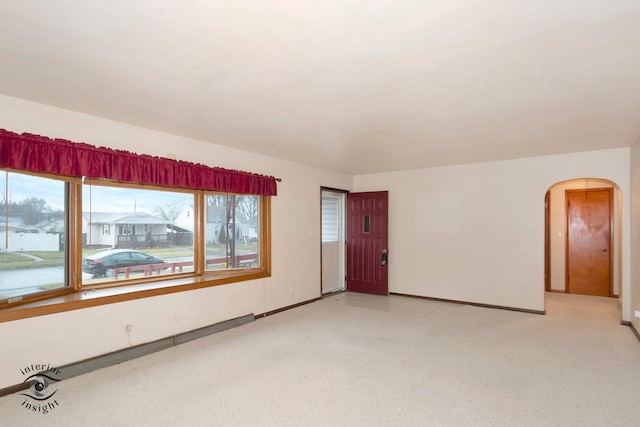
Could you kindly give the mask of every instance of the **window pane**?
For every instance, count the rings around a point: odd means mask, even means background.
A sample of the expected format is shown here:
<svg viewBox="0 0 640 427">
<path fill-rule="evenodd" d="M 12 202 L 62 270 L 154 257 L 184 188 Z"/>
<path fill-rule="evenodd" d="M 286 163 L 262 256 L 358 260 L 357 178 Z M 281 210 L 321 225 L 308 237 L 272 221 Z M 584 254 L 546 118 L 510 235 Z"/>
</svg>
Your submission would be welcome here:
<svg viewBox="0 0 640 427">
<path fill-rule="evenodd" d="M 66 221 L 66 198 L 67 184 L 63 181 L 4 171 L 0 175 L 1 179 L 0 204 L 0 232 L 2 240 L 0 247 L 0 300 L 18 300 L 23 296 L 49 290 L 66 287 L 65 239 Z"/>
<path fill-rule="evenodd" d="M 368 215 L 364 215 L 363 218 L 363 233 L 370 233 L 370 216 Z"/>
<path fill-rule="evenodd" d="M 235 268 L 250 268 L 259 267 L 259 227 L 260 197 L 251 195 L 219 195 L 211 194 L 206 196 L 206 213 L 205 217 L 206 243 L 206 270 L 215 270 Z"/>
<path fill-rule="evenodd" d="M 193 212 L 194 196 L 188 193 L 92 185 L 83 185 L 83 240 L 82 279 L 83 285 L 120 280 L 142 278 L 148 276 L 163 276 L 194 271 L 193 239 L 194 227 Z"/>
<path fill-rule="evenodd" d="M 321 204 L 322 238 L 322 242 L 337 242 L 339 234 L 339 199 L 332 197 L 322 197 Z"/>
</svg>

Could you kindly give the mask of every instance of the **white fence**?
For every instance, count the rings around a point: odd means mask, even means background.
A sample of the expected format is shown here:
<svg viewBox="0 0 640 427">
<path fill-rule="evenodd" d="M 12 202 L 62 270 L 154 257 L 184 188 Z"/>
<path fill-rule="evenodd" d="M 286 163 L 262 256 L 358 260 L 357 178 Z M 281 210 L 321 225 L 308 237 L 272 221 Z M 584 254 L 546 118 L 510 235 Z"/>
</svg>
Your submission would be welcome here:
<svg viewBox="0 0 640 427">
<path fill-rule="evenodd" d="M 59 234 L 27 233 L 19 233 L 11 232 L 7 234 L 3 233 L 0 235 L 2 240 L 0 244 L 0 252 L 34 251 L 60 251 L 60 239 Z M 7 239 L 8 241 L 8 248 L 7 245 Z"/>
</svg>

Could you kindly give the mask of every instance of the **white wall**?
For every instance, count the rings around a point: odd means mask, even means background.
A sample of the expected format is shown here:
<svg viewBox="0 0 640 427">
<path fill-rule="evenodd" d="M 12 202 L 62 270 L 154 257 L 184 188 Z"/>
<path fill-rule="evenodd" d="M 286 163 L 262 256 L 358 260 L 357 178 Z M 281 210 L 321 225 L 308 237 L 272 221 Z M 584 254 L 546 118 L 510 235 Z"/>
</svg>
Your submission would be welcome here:
<svg viewBox="0 0 640 427">
<path fill-rule="evenodd" d="M 632 275 L 630 288 L 630 307 L 632 316 L 628 319 L 632 322 L 636 330 L 640 331 L 640 318 L 635 318 L 635 311 L 640 309 L 640 142 L 631 148 L 631 177 L 632 199 L 632 217 L 631 256 L 634 261 L 632 264 Z"/>
<path fill-rule="evenodd" d="M 280 177 L 284 180 L 278 185 L 278 196 L 272 199 L 272 277 L 263 279 L 79 310 L 16 321 L 0 323 L 0 339 L 2 343 L 0 354 L 0 388 L 22 382 L 20 368 L 32 363 L 49 363 L 58 366 L 233 318 L 251 313 L 263 313 L 321 296 L 320 273 L 320 239 L 319 190 L 321 186 L 350 189 L 352 182 L 351 176 L 314 168 L 212 144 L 118 123 L 5 96 L 0 96 L 0 128 L 16 132 L 26 132 L 154 155 L 175 154 L 178 159 L 234 169 L 239 169 Z M 124 328 L 128 324 L 133 325 L 130 341 Z"/>
<path fill-rule="evenodd" d="M 630 210 L 629 189 L 629 148 L 473 164 L 358 176 L 354 177 L 354 191 L 389 190 L 389 288 L 392 292 L 544 311 L 544 200 L 546 192 L 553 184 L 578 177 L 597 177 L 617 183 L 622 191 L 622 223 L 623 228 L 622 257 L 622 318 L 629 319 L 630 256 L 629 251 Z"/>
</svg>

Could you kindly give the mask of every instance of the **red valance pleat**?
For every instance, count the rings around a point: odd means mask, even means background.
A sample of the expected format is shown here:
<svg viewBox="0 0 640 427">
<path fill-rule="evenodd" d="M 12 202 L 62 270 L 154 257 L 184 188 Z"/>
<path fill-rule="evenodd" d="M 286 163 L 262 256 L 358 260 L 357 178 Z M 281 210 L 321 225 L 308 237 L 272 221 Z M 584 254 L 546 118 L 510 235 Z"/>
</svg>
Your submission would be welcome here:
<svg viewBox="0 0 640 427">
<path fill-rule="evenodd" d="M 123 182 L 189 189 L 227 192 L 231 193 L 273 196 L 277 195 L 277 184 L 275 178 L 258 174 L 207 166 L 200 164 L 182 161 L 96 146 L 24 133 L 20 134 L 0 129 L 0 167 L 70 176 L 108 179 Z"/>
</svg>

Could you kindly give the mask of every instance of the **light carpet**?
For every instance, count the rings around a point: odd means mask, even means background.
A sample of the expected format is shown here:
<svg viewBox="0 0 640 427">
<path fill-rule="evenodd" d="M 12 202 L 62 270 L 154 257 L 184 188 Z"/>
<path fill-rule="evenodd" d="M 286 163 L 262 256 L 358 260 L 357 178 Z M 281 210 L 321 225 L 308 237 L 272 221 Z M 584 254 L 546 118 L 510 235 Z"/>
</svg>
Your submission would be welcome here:
<svg viewBox="0 0 640 427">
<path fill-rule="evenodd" d="M 615 299 L 550 293 L 546 297 L 546 316 L 397 296 L 384 297 L 360 294 L 342 293 L 232 329 L 134 360 L 60 382 L 56 396 L 59 405 L 47 414 L 29 412 L 22 407 L 23 396 L 11 395 L 0 398 L 0 424 L 4 426 L 34 425 L 65 426 L 396 426 L 640 426 L 640 344 L 629 327 L 620 325 L 620 313 Z"/>
</svg>

